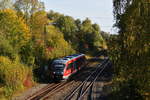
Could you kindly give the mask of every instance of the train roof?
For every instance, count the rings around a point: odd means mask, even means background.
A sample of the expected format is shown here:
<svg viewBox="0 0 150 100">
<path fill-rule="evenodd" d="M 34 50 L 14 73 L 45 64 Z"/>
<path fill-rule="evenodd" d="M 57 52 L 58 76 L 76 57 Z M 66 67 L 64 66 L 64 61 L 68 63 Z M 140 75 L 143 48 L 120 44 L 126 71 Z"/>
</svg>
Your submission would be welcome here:
<svg viewBox="0 0 150 100">
<path fill-rule="evenodd" d="M 71 54 L 73 55 L 69 55 L 72 56 L 82 56 L 86 54 Z"/>
<path fill-rule="evenodd" d="M 74 55 L 65 56 L 67 57 L 57 59 L 52 62 L 55 63 L 60 63 L 64 64 L 73 59 L 76 58 L 83 56 L 85 55 L 83 54 L 72 54 Z"/>
</svg>

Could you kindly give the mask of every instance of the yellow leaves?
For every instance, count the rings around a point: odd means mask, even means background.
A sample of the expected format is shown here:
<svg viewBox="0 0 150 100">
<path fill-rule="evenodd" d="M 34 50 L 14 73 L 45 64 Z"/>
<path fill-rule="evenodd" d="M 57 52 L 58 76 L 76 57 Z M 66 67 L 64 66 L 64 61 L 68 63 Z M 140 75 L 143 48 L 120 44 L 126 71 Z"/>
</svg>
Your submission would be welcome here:
<svg viewBox="0 0 150 100">
<path fill-rule="evenodd" d="M 74 51 L 71 47 L 71 46 L 68 42 L 64 40 L 63 33 L 61 33 L 58 29 L 51 25 L 50 27 L 50 24 L 47 28 L 46 41 L 47 41 L 46 45 L 47 43 L 47 48 L 51 48 L 49 50 L 48 49 L 46 53 L 48 54 L 46 56 L 50 59 L 51 59 L 64 56 L 74 53 Z"/>
<path fill-rule="evenodd" d="M 45 28 L 47 24 L 49 21 L 47 17 L 47 15 L 45 11 L 39 11 L 35 13 L 31 16 L 30 21 L 31 26 L 30 24 L 33 36 L 34 37 L 38 39 L 41 39 L 43 34 L 45 34 L 44 31 L 45 33 Z"/>
<path fill-rule="evenodd" d="M 20 25 L 19 26 L 21 27 L 24 34 L 24 36 L 22 36 L 26 39 L 24 40 L 29 40 L 31 38 L 31 34 L 28 26 L 27 27 L 27 23 L 26 25 L 25 22 L 23 18 L 19 17 L 17 19 Z"/>
<path fill-rule="evenodd" d="M 15 88 L 19 87 L 17 86 L 23 84 L 23 82 L 27 75 L 29 71 L 29 69 L 23 65 L 18 62 L 20 61 L 12 61 L 6 57 L 0 56 L 0 78 L 2 81 L 4 85 L 11 86 Z"/>
<path fill-rule="evenodd" d="M 17 16 L 15 11 L 11 9 L 3 9 L 5 10 L 0 10 L 0 13 L 3 13 L 5 16 L 13 18 L 16 18 Z M 10 15 L 12 16 L 7 16 Z"/>
<path fill-rule="evenodd" d="M 47 24 L 48 21 L 47 14 L 45 11 L 39 11 L 37 12 L 32 15 L 32 19 L 33 23 L 37 24 L 38 25 L 43 24 L 41 25 Z"/>
<path fill-rule="evenodd" d="M 20 17 L 18 17 L 16 12 L 14 10 L 8 9 L 4 9 L 6 10 L 0 10 L 0 31 L 1 29 L 4 33 L 7 39 L 9 39 L 14 46 L 18 46 L 16 45 L 20 46 L 25 44 L 27 40 L 28 41 L 31 37 L 31 36 L 29 28 L 25 23 L 24 19 Z"/>
</svg>

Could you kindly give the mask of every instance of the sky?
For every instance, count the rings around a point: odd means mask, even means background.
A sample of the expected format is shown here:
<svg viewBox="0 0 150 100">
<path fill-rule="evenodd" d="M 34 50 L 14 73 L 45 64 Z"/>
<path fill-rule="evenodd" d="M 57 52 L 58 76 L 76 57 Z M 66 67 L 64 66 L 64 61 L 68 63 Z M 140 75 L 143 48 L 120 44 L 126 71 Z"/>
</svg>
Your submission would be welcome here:
<svg viewBox="0 0 150 100">
<path fill-rule="evenodd" d="M 115 29 L 112 27 L 114 23 L 113 14 L 113 5 L 112 0 L 40 0 L 43 1 L 45 3 L 46 9 L 47 11 L 52 10 L 56 12 L 62 13 L 62 14 L 71 16 L 76 19 L 78 18 L 82 20 L 86 19 L 87 17 L 92 20 L 93 23 L 95 23 L 99 24 L 102 31 L 109 32 L 113 34 L 114 33 L 116 33 Z"/>
</svg>

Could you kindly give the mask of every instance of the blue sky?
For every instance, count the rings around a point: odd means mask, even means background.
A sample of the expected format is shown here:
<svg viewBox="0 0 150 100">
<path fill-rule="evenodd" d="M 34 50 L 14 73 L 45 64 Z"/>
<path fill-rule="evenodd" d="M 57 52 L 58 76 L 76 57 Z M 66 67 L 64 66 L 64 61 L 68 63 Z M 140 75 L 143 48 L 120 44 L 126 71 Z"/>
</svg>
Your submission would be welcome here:
<svg viewBox="0 0 150 100">
<path fill-rule="evenodd" d="M 114 29 L 112 27 L 114 22 L 113 17 L 113 13 L 112 0 L 41 0 L 44 1 L 46 8 L 47 11 L 51 10 L 71 16 L 75 18 L 75 19 L 78 18 L 82 20 L 83 20 L 87 17 L 91 19 L 93 23 L 96 23 L 100 25 L 101 30 L 112 33 L 115 33 Z"/>
</svg>

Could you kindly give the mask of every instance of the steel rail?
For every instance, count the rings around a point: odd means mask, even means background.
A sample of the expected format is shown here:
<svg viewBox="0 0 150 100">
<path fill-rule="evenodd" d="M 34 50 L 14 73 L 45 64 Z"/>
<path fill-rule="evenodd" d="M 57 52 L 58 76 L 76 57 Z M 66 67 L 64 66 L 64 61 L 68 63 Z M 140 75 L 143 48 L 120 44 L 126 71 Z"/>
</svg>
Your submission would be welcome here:
<svg viewBox="0 0 150 100">
<path fill-rule="evenodd" d="M 44 87 L 32 95 L 30 96 L 26 99 L 24 100 L 40 100 L 38 99 L 42 100 L 41 99 L 43 100 L 45 98 L 50 97 L 48 96 L 54 93 L 59 90 L 60 90 L 66 86 L 64 85 L 68 83 L 66 82 L 62 84 L 61 83 L 59 84 L 54 85 L 56 84 L 50 84 Z M 82 83 L 86 83 L 84 82 L 89 80 L 88 79 L 92 76 L 93 73 L 94 75 L 95 70 L 94 72 Z M 101 64 L 98 64 L 98 66 L 101 66 L 105 61 Z M 90 64 L 88 63 L 85 65 L 87 66 Z M 96 70 L 98 69 L 97 67 Z M 72 83 L 74 82 L 69 82 Z"/>
<path fill-rule="evenodd" d="M 103 60 L 103 63 L 99 64 L 97 68 L 85 79 L 87 80 L 85 80 L 80 84 L 76 87 L 78 88 L 76 88 L 64 99 L 66 100 L 70 100 L 79 89 L 81 89 L 82 85 L 83 87 L 84 85 L 91 77 L 94 73 L 96 73 L 99 68 L 101 68 L 102 65 L 106 62 L 107 62 L 108 59 L 107 58 L 104 62 Z"/>
<path fill-rule="evenodd" d="M 30 97 L 26 100 L 37 100 L 37 98 L 38 98 L 50 91 L 54 90 L 56 88 L 61 85 L 61 83 L 57 83 L 59 84 L 51 85 L 45 89 L 42 89 L 41 92 L 39 92 L 33 96 Z"/>
<path fill-rule="evenodd" d="M 47 92 L 51 90 L 52 91 L 53 90 L 53 88 L 58 88 L 57 86 L 58 86 L 59 84 L 54 84 L 53 82 L 52 84 L 49 84 L 44 87 L 43 88 L 33 94 L 31 96 L 27 97 L 25 100 L 34 100 L 37 97 L 41 96 L 42 94 L 46 94 Z M 48 95 L 47 96 L 53 93 L 52 92 L 51 93 L 48 93 Z M 87 67 L 89 65 L 89 63 L 86 64 Z M 62 88 L 64 88 L 62 87 Z M 61 85 L 62 86 L 62 85 Z M 52 87 L 51 86 L 52 86 Z M 60 87 L 61 88 L 61 87 Z M 60 90 L 60 89 L 59 89 Z"/>
<path fill-rule="evenodd" d="M 101 73 L 102 75 L 102 73 L 108 64 L 110 62 L 106 63 L 103 67 L 103 68 L 97 75 L 94 79 L 86 88 L 80 97 L 78 97 L 78 100 L 81 100 L 82 98 L 87 92 L 91 87 L 92 85 L 93 87 L 93 85 L 99 76 Z"/>
<path fill-rule="evenodd" d="M 51 91 L 44 96 L 39 99 L 40 100 L 44 100 L 51 96 L 53 94 L 61 90 L 65 87 L 66 87 L 66 84 L 68 86 L 69 85 L 73 83 L 74 83 L 74 81 L 70 81 L 72 82 L 66 83 L 56 88 L 54 89 L 56 90 Z"/>
<path fill-rule="evenodd" d="M 38 91 L 27 97 L 25 100 L 30 100 L 43 92 L 45 92 L 48 88 L 49 90 L 49 87 L 54 86 L 54 84 L 49 84 L 47 85 Z M 43 90 L 44 90 L 45 91 L 43 91 Z"/>
<path fill-rule="evenodd" d="M 64 85 L 59 88 L 58 88 L 53 91 L 51 91 L 43 97 L 39 99 L 42 100 L 49 98 L 48 97 L 55 93 L 59 91 L 65 87 L 65 85 L 67 85 L 67 86 L 73 83 L 75 83 L 74 79 L 73 81 L 70 81 L 70 82 Z M 86 66 L 90 65 L 88 64 L 90 63 L 86 64 Z M 91 68 L 91 70 L 92 70 L 92 69 Z"/>
<path fill-rule="evenodd" d="M 67 85 L 67 86 L 73 83 L 75 83 L 74 79 L 73 81 L 71 81 L 68 83 L 64 85 L 59 88 L 58 88 L 53 91 L 51 91 L 43 97 L 39 99 L 42 100 L 49 98 L 48 97 L 57 92 L 61 90 Z M 91 68 L 91 70 L 92 70 L 92 69 Z"/>
</svg>

